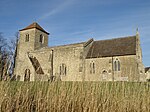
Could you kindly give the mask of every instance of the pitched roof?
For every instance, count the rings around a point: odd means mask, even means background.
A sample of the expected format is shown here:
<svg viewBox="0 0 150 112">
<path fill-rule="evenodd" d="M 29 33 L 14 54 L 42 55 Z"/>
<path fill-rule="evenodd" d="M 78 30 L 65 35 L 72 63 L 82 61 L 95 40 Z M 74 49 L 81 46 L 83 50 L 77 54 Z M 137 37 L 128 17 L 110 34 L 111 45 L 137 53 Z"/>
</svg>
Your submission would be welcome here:
<svg viewBox="0 0 150 112">
<path fill-rule="evenodd" d="M 150 68 L 150 67 L 146 67 L 145 70 L 145 74 Z"/>
<path fill-rule="evenodd" d="M 20 30 L 21 31 L 30 29 L 35 28 L 39 30 L 44 32 L 49 35 L 49 33 L 44 30 L 38 23 L 35 22 L 25 28 Z"/>
<path fill-rule="evenodd" d="M 103 57 L 116 56 L 131 55 L 135 55 L 136 53 L 136 36 L 131 36 L 129 37 L 119 38 L 108 40 L 94 41 L 90 49 L 89 50 L 89 51 L 86 58 L 96 58 Z"/>
</svg>

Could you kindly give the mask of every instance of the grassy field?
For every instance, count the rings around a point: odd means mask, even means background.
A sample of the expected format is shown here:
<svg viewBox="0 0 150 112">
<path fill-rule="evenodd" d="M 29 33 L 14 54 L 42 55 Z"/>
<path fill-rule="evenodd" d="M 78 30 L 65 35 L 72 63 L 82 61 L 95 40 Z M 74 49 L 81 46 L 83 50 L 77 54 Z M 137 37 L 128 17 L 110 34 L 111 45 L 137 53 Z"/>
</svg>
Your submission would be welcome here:
<svg viewBox="0 0 150 112">
<path fill-rule="evenodd" d="M 44 82 L 0 82 L 0 106 L 1 112 L 150 112 L 150 83 L 143 83 L 123 82 L 56 82 L 52 83 Z"/>
</svg>

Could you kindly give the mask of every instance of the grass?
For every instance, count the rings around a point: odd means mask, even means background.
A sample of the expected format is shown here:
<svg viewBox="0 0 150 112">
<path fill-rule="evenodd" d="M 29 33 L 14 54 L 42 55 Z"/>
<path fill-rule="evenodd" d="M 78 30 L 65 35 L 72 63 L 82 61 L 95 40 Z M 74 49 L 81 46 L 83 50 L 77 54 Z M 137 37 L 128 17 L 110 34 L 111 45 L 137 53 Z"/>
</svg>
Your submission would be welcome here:
<svg viewBox="0 0 150 112">
<path fill-rule="evenodd" d="M 124 82 L 56 82 L 52 83 L 44 82 L 0 82 L 0 106 L 1 112 L 150 112 L 150 83 L 144 83 Z"/>
</svg>

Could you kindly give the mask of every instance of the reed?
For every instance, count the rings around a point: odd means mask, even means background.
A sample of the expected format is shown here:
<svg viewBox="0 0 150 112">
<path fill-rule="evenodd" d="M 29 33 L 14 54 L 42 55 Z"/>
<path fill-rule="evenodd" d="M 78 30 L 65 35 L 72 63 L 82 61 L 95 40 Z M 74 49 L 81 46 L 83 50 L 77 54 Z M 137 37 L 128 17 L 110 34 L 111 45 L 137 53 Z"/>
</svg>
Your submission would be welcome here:
<svg viewBox="0 0 150 112">
<path fill-rule="evenodd" d="M 1 112 L 135 112 L 150 112 L 150 83 L 146 82 L 146 83 L 124 82 L 56 82 L 52 83 L 46 82 L 0 82 L 0 106 Z"/>
</svg>

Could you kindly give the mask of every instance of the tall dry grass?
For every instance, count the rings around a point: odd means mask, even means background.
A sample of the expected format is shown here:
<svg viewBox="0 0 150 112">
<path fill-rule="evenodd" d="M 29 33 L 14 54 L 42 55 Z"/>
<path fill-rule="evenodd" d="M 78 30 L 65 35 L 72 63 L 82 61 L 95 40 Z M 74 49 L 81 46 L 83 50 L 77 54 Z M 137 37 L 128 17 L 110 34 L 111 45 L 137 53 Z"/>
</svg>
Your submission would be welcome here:
<svg viewBox="0 0 150 112">
<path fill-rule="evenodd" d="M 150 112 L 150 83 L 143 83 L 123 82 L 53 82 L 55 83 L 42 82 L 0 82 L 0 106 L 1 112 Z"/>
</svg>

